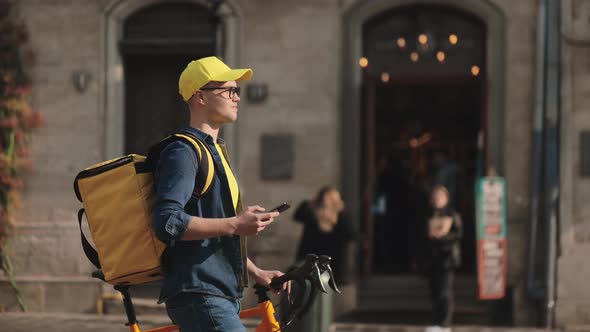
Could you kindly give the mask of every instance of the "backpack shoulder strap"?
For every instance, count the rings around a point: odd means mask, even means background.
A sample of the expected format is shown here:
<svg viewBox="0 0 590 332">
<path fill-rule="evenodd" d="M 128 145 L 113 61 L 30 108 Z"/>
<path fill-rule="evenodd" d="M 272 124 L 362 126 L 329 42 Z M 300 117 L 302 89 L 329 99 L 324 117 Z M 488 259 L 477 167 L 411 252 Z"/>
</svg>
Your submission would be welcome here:
<svg viewBox="0 0 590 332">
<path fill-rule="evenodd" d="M 196 136 L 186 132 L 182 132 L 167 137 L 150 148 L 147 158 L 146 163 L 150 169 L 155 170 L 159 161 L 160 154 L 167 145 L 175 141 L 183 141 L 193 148 L 197 156 L 198 173 L 195 180 L 195 184 L 192 196 L 194 198 L 198 198 L 206 193 L 210 188 L 213 181 L 215 167 L 211 153 L 204 142 Z"/>
<path fill-rule="evenodd" d="M 215 167 L 211 153 L 204 142 L 196 136 L 186 132 L 175 134 L 174 137 L 183 140 L 193 147 L 197 154 L 198 173 L 195 180 L 195 187 L 193 191 L 193 197 L 197 198 L 205 194 L 209 189 L 213 181 L 214 171 Z"/>
<path fill-rule="evenodd" d="M 84 252 L 88 259 L 99 269 L 101 269 L 101 265 L 99 259 L 97 251 L 92 246 L 87 239 L 83 232 L 82 227 L 82 218 L 85 211 L 84 207 L 78 211 L 78 220 L 81 236 L 81 241 Z"/>
</svg>

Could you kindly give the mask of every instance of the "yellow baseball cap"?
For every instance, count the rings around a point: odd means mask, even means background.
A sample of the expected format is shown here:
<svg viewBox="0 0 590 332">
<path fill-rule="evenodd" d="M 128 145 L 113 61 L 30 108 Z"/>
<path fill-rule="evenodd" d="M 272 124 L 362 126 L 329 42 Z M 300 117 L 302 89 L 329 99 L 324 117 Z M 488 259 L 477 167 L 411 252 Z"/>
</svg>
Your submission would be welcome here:
<svg viewBox="0 0 590 332">
<path fill-rule="evenodd" d="M 252 77 L 253 73 L 252 69 L 232 69 L 216 57 L 213 56 L 191 61 L 181 74 L 179 80 L 179 91 L 185 101 L 188 101 L 196 91 L 211 81 L 215 81 L 222 82 L 248 80 Z"/>
</svg>

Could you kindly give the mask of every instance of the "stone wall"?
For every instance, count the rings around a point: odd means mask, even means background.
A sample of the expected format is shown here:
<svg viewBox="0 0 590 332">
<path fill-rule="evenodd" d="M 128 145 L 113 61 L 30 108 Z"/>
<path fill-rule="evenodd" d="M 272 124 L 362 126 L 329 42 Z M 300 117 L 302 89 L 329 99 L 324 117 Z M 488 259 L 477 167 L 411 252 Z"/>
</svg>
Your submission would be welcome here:
<svg viewBox="0 0 590 332">
<path fill-rule="evenodd" d="M 23 293 L 29 309 L 35 311 L 67 311 L 90 312 L 94 310 L 99 284 L 90 278 L 91 266 L 82 252 L 76 214 L 80 205 L 75 198 L 72 185 L 74 177 L 78 171 L 100 160 L 102 156 L 102 142 L 103 118 L 98 106 L 99 83 L 97 82 L 100 52 L 99 31 L 101 6 L 99 1 L 74 2 L 70 1 L 30 1 L 16 1 L 18 15 L 23 19 L 30 36 L 30 45 L 35 56 L 35 63 L 30 72 L 33 82 L 32 105 L 39 109 L 45 120 L 45 125 L 34 133 L 32 141 L 34 170 L 26 176 L 23 205 L 15 217 L 14 233 L 9 242 L 8 251 L 12 258 L 17 282 Z M 14 294 L 4 276 L 0 274 L 0 302 L 7 305 L 7 310 L 17 310 Z M 72 83 L 73 71 L 86 70 L 92 76 L 86 92 L 78 93 Z"/>
<path fill-rule="evenodd" d="M 517 325 L 533 324 L 533 308 L 526 298 L 526 275 L 529 222 L 530 168 L 534 102 L 537 7 L 537 1 L 512 1 L 498 0 L 493 2 L 501 9 L 506 19 L 506 67 L 505 86 L 506 96 L 505 105 L 504 174 L 507 185 L 508 259 L 508 283 L 513 289 L 514 320 Z"/>
<path fill-rule="evenodd" d="M 557 296 L 556 319 L 560 325 L 579 324 L 590 324 L 590 290 L 585 283 L 590 273 L 587 262 L 590 249 L 590 207 L 587 203 L 590 192 L 590 179 L 580 176 L 580 133 L 584 130 L 590 130 L 590 1 L 578 1 L 564 0 L 562 6 L 562 36 L 561 135 L 561 158 L 560 241 L 561 245 L 557 268 Z"/>
</svg>

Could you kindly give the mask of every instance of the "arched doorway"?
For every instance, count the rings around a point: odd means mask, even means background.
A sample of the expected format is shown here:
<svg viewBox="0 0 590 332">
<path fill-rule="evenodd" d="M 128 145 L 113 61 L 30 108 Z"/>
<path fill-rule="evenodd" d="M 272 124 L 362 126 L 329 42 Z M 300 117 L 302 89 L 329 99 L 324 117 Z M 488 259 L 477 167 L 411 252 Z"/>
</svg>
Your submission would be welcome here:
<svg viewBox="0 0 590 332">
<path fill-rule="evenodd" d="M 103 51 L 101 55 L 102 70 L 99 79 L 104 84 L 101 90 L 100 107 L 104 113 L 103 159 L 110 159 L 122 155 L 127 151 L 138 152 L 135 147 L 127 145 L 128 137 L 126 126 L 134 121 L 146 121 L 133 116 L 128 119 L 127 108 L 141 108 L 137 100 L 129 103 L 127 99 L 140 98 L 141 94 L 137 96 L 129 95 L 127 91 L 133 81 L 145 84 L 143 97 L 153 94 L 150 98 L 158 98 L 162 93 L 154 82 L 145 81 L 146 75 L 159 75 L 161 79 L 171 82 L 174 75 L 177 81 L 179 71 L 173 68 L 181 63 L 185 65 L 189 60 L 204 54 L 214 54 L 223 58 L 229 66 L 238 66 L 240 57 L 240 33 L 241 13 L 233 0 L 224 0 L 217 10 L 219 21 L 218 27 L 214 32 L 208 28 L 203 31 L 198 29 L 211 24 L 209 11 L 214 1 L 204 0 L 113 0 L 104 9 L 101 25 Z M 225 140 L 231 142 L 235 139 L 235 126 L 228 126 L 224 133 Z M 168 114 L 174 112 L 182 116 L 182 109 L 169 109 L 177 106 L 176 92 L 174 102 L 167 102 Z M 157 136 L 170 130 L 160 129 L 149 135 Z M 230 144 L 231 154 L 236 155 L 235 144 Z M 207 50 L 212 42 L 216 43 L 213 52 Z M 151 136 L 144 136 L 140 141 L 152 141 Z M 175 89 L 176 83 L 166 85 L 167 89 Z M 135 78 L 127 79 L 128 75 L 136 73 Z M 164 94 L 172 96 L 170 90 Z M 161 61 L 153 61 L 159 57 Z"/>
<path fill-rule="evenodd" d="M 502 13 L 488 1 L 467 2 L 456 0 L 435 1 L 425 0 L 378 0 L 370 2 L 358 2 L 349 9 L 345 16 L 342 107 L 343 189 L 352 216 L 364 236 L 358 251 L 358 271 L 361 275 L 358 303 L 361 310 L 385 312 L 384 320 L 394 318 L 390 310 L 405 310 L 404 314 L 396 316 L 414 324 L 428 323 L 429 302 L 427 285 L 419 273 L 416 237 L 421 233 L 417 224 L 403 223 L 404 219 L 422 220 L 420 213 L 426 210 L 428 184 L 432 182 L 434 152 L 443 151 L 463 168 L 462 179 L 456 180 L 463 197 L 457 200 L 466 217 L 473 214 L 472 192 L 470 185 L 478 174 L 493 166 L 501 175 L 503 171 L 504 83 L 505 24 Z M 387 154 L 402 165 L 392 174 L 401 175 L 403 168 L 411 172 L 391 181 L 389 187 L 396 189 L 391 199 L 400 208 L 413 211 L 414 215 L 397 216 L 401 223 L 378 228 L 375 221 L 375 211 L 380 203 L 376 191 L 378 162 Z M 475 290 L 473 216 L 463 245 L 466 277 L 458 283 L 469 288 L 459 294 L 458 307 L 472 310 L 477 304 Z M 487 318 L 492 317 L 487 308 L 476 308 Z M 371 315 L 371 321 L 378 321 L 380 317 Z M 454 123 L 454 131 L 448 128 L 449 123 Z M 378 242 L 375 234 L 384 235 Z M 409 185 L 421 190 L 404 188 Z M 420 314 L 412 316 L 407 310 Z"/>
<path fill-rule="evenodd" d="M 472 273 L 474 269 L 474 187 L 476 177 L 482 174 L 486 156 L 485 144 L 478 144 L 478 137 L 486 137 L 485 72 L 481 70 L 485 63 L 485 25 L 473 16 L 453 8 L 423 5 L 397 8 L 366 21 L 363 27 L 363 56 L 359 64 L 363 69 L 363 129 L 364 183 L 373 185 L 364 189 L 368 197 L 363 207 L 366 233 L 372 237 L 365 252 L 365 272 L 380 274 L 419 273 L 426 241 L 426 224 L 429 208 L 429 190 L 436 185 L 444 185 L 451 194 L 451 204 L 462 216 L 465 234 L 463 241 L 463 271 Z"/>
</svg>

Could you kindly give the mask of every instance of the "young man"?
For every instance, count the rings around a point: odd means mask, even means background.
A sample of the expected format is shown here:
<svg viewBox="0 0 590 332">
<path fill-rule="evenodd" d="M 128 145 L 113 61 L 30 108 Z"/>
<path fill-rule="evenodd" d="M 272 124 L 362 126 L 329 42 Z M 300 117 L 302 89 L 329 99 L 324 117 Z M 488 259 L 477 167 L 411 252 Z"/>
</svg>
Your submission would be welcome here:
<svg viewBox="0 0 590 332">
<path fill-rule="evenodd" d="M 198 169 L 196 151 L 184 141 L 173 141 L 162 150 L 155 175 L 157 199 L 154 215 L 155 230 L 158 237 L 169 244 L 166 254 L 167 273 L 162 286 L 160 302 L 165 302 L 169 316 L 182 332 L 203 331 L 246 331 L 238 316 L 243 287 L 247 286 L 248 274 L 258 283 L 268 286 L 272 278 L 284 274 L 278 271 L 269 271 L 258 268 L 246 257 L 244 236 L 258 235 L 278 216 L 278 212 L 267 213 L 258 205 L 239 211 L 239 190 L 235 176 L 231 170 L 224 143 L 218 136 L 222 124 L 237 121 L 239 90 L 235 81 L 248 80 L 252 75 L 252 69 L 231 69 L 216 57 L 207 57 L 189 63 L 181 75 L 179 81 L 179 90 L 190 111 L 190 127 L 182 130 L 200 138 L 208 147 L 215 165 L 215 171 L 210 189 L 198 198 L 191 197 Z"/>
</svg>

